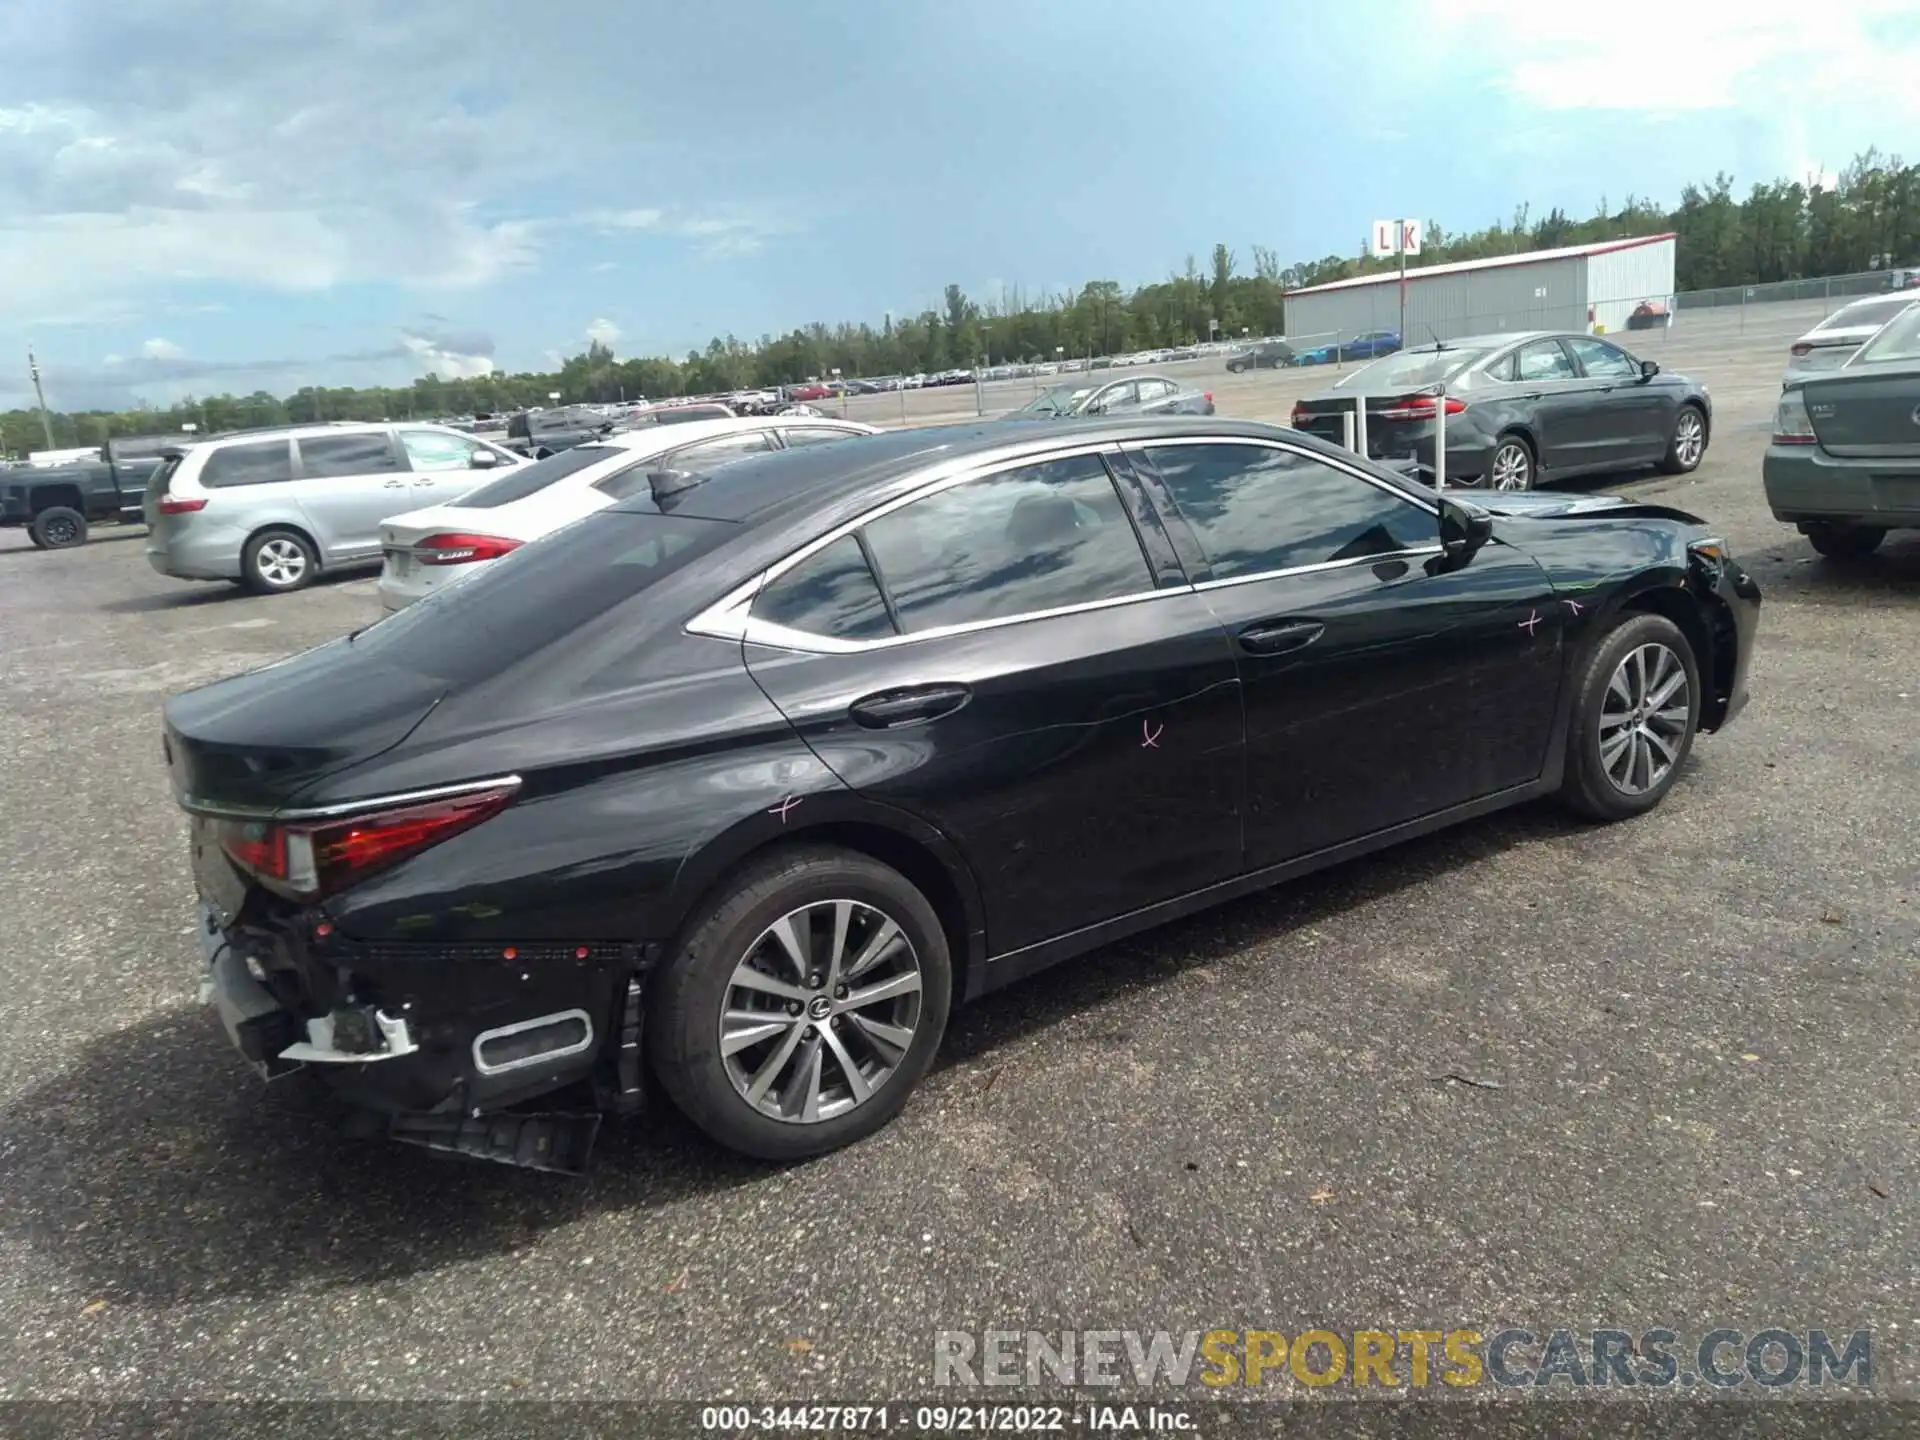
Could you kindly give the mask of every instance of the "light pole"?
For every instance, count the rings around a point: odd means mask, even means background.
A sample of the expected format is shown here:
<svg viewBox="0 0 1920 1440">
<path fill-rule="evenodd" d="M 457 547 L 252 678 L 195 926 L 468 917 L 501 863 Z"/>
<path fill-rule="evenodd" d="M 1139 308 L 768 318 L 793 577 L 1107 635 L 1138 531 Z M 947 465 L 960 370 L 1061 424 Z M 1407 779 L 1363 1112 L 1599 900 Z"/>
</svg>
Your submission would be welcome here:
<svg viewBox="0 0 1920 1440">
<path fill-rule="evenodd" d="M 40 374 L 34 354 L 30 347 L 29 352 L 30 370 L 42 423 L 46 446 L 50 450 L 55 448 L 50 416 L 43 394 Z"/>
</svg>

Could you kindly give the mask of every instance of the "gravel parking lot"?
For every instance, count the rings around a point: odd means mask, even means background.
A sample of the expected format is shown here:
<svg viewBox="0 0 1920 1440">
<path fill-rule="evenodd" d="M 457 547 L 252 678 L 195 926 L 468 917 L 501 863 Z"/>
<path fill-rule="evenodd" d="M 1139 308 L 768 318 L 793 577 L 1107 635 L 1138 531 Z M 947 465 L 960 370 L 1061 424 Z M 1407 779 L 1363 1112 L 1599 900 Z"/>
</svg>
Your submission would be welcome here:
<svg viewBox="0 0 1920 1440">
<path fill-rule="evenodd" d="M 1758 473 L 1786 344 L 1820 307 L 1683 314 L 1672 334 L 1619 337 L 1641 353 L 1711 383 L 1718 420 L 1706 463 L 1689 478 L 1625 477 L 1590 486 L 1660 497 L 1718 524 L 1767 594 L 1748 710 L 1725 735 L 1705 738 L 1663 809 L 1635 823 L 1588 830 L 1541 806 L 1474 823 L 1113 947 L 957 1014 L 939 1066 L 897 1124 L 866 1145 L 782 1172 L 724 1157 L 667 1114 L 604 1134 L 592 1175 L 577 1183 L 342 1138 L 333 1108 L 302 1086 L 261 1087 L 194 999 L 197 966 L 184 833 L 159 761 L 158 707 L 168 693 L 276 659 L 373 619 L 373 582 L 357 576 L 277 599 L 167 580 L 147 568 L 138 531 L 103 530 L 82 550 L 44 555 L 0 531 L 0 658 L 10 742 L 0 788 L 8 892 L 0 908 L 0 1315 L 5 1317 L 0 1397 L 882 1398 L 928 1393 L 934 1329 L 1552 1327 L 1873 1329 L 1879 1389 L 1907 1386 L 1920 1314 L 1913 1235 L 1920 1234 L 1920 827 L 1920 537 L 1898 535 L 1869 563 L 1835 567 L 1767 515 Z M 1328 372 L 1226 373 L 1194 361 L 1223 414 L 1279 419 Z M 860 398 L 854 418 L 921 424 L 974 411 L 972 389 Z M 988 409 L 1023 403 L 1032 385 L 988 386 Z"/>
</svg>

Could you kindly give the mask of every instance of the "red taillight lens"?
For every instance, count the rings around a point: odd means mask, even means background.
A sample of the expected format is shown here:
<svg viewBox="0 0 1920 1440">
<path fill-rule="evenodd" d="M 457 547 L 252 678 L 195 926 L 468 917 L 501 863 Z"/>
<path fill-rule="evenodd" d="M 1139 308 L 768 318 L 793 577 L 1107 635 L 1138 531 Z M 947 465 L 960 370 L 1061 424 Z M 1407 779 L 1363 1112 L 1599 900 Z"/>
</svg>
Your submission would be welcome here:
<svg viewBox="0 0 1920 1440">
<path fill-rule="evenodd" d="M 1814 347 L 1808 343 L 1802 342 L 1792 345 L 1790 352 L 1794 357 L 1803 357 L 1811 353 Z"/>
<path fill-rule="evenodd" d="M 1395 401 L 1375 413 L 1381 419 L 1406 421 L 1435 419 L 1438 409 L 1438 398 L 1433 396 L 1409 396 Z M 1462 413 L 1467 408 L 1466 401 L 1450 396 L 1445 400 L 1446 414 L 1450 416 Z"/>
<path fill-rule="evenodd" d="M 1308 417 L 1308 413 L 1302 404 L 1296 403 L 1292 410 L 1290 417 L 1290 424 L 1292 428 L 1300 428 L 1304 420 Z"/>
<path fill-rule="evenodd" d="M 413 550 L 420 563 L 427 565 L 452 565 L 497 559 L 518 548 L 523 542 L 513 538 L 463 533 L 445 533 L 426 537 L 415 544 Z"/>
<path fill-rule="evenodd" d="M 294 898 L 311 901 L 339 891 L 469 829 L 496 814 L 510 801 L 518 785 L 506 785 L 467 795 L 331 820 L 293 823 L 221 821 L 221 845 L 233 862 L 266 887 Z"/>
<path fill-rule="evenodd" d="M 196 512 L 204 509 L 207 503 L 206 498 L 179 498 L 168 496 L 160 499 L 156 508 L 160 514 L 173 515 Z"/>
<path fill-rule="evenodd" d="M 1212 392 L 1205 392 L 1203 397 L 1207 404 L 1212 405 L 1214 402 L 1214 397 Z"/>
</svg>

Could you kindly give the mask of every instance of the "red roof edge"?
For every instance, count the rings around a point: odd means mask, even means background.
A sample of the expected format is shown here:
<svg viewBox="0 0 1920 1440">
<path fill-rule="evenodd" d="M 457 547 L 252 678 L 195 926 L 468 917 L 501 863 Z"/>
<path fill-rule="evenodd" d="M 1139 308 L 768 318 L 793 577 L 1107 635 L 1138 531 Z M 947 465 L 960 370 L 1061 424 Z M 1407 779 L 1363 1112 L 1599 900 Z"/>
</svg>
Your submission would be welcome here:
<svg viewBox="0 0 1920 1440">
<path fill-rule="evenodd" d="M 1659 234 L 1631 238 L 1605 244 L 1588 252 L 1589 256 L 1612 253 L 1663 241 L 1677 239 L 1677 232 L 1664 232 Z"/>
</svg>

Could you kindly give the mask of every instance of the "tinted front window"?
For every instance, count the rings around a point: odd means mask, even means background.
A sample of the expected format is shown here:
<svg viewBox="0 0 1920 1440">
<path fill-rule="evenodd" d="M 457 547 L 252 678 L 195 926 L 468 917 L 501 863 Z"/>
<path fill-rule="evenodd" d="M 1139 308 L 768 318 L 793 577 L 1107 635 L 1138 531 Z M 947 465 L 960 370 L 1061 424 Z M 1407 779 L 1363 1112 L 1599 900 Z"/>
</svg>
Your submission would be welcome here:
<svg viewBox="0 0 1920 1440">
<path fill-rule="evenodd" d="M 400 469 L 387 432 L 364 432 L 353 434 L 304 437 L 298 441 L 304 473 L 309 477 L 349 477 Z"/>
<path fill-rule="evenodd" d="M 223 488 L 290 481 L 292 477 L 291 442 L 285 439 L 271 441 L 223 446 L 209 452 L 200 477 L 201 486 L 208 488 Z"/>
<path fill-rule="evenodd" d="M 409 430 L 401 432 L 402 443 L 413 470 L 423 472 L 470 469 L 473 454 L 480 446 L 475 442 L 442 432 L 434 431 Z"/>
<path fill-rule="evenodd" d="M 868 639 L 892 636 L 895 631 L 876 581 L 858 542 L 851 535 L 834 542 L 783 575 L 755 599 L 751 614 L 770 623 L 813 634 L 845 639 Z"/>
<path fill-rule="evenodd" d="M 1576 378 L 1571 360 L 1558 341 L 1550 340 L 1528 344 L 1517 352 L 1516 369 L 1519 381 L 1550 381 Z"/>
<path fill-rule="evenodd" d="M 1208 558 L 1212 578 L 1220 579 L 1404 550 L 1435 543 L 1438 525 L 1432 515 L 1386 490 L 1304 454 L 1256 445 L 1155 445 L 1147 452 Z"/>
<path fill-rule="evenodd" d="M 968 482 L 912 503 L 869 524 L 865 531 L 879 570 L 906 631 L 1009 617 L 1152 590 L 1153 580 L 1136 535 L 1102 462 L 1095 456 L 1080 456 L 1037 464 Z"/>
<path fill-rule="evenodd" d="M 517 467 L 501 477 L 475 489 L 456 503 L 463 508 L 496 508 L 527 497 L 571 474 L 608 460 L 621 453 L 619 446 L 583 445 L 526 466 Z"/>
<path fill-rule="evenodd" d="M 1602 341 L 1588 337 L 1570 337 L 1567 343 L 1590 378 L 1615 378 L 1638 376 L 1639 364 L 1619 349 Z"/>
</svg>

